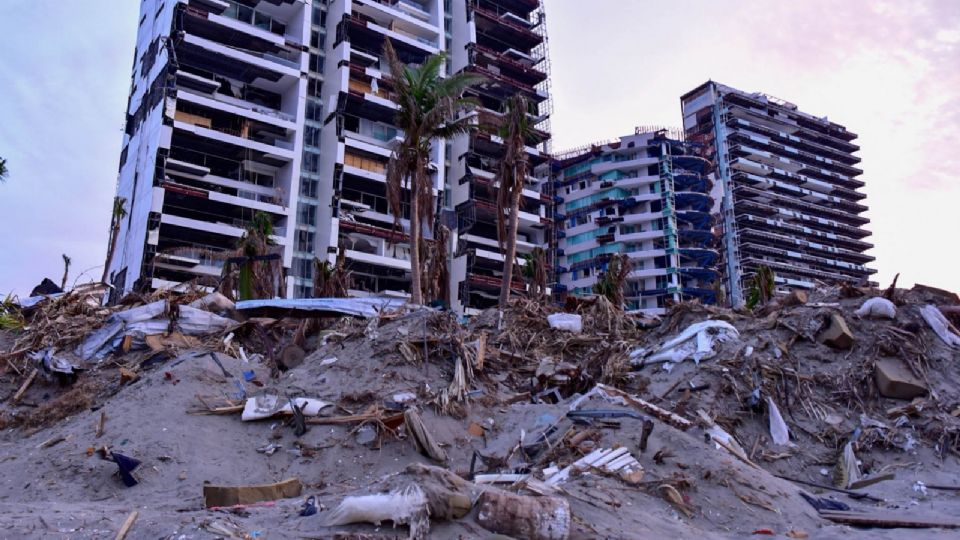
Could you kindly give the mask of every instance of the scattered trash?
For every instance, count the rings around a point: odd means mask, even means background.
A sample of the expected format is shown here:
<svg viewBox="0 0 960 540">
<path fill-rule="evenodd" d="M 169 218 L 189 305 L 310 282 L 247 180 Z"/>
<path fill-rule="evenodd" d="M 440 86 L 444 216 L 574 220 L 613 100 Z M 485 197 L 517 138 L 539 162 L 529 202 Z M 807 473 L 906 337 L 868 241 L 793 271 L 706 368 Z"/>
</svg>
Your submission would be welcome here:
<svg viewBox="0 0 960 540">
<path fill-rule="evenodd" d="M 919 493 L 924 497 L 928 496 L 927 486 L 923 481 L 917 480 L 912 487 L 913 487 L 913 491 Z"/>
<path fill-rule="evenodd" d="M 280 415 L 293 415 L 293 410 L 289 401 L 274 395 L 264 395 L 246 399 L 241 417 L 241 421 L 252 421 L 265 419 Z M 292 398 L 293 403 L 302 410 L 303 416 L 318 416 L 322 410 L 333 404 L 316 399 L 302 398 Z"/>
<path fill-rule="evenodd" d="M 271 443 L 258 448 L 255 450 L 259 453 L 262 453 L 266 455 L 272 455 L 278 450 L 282 448 L 282 445 L 276 444 Z"/>
</svg>

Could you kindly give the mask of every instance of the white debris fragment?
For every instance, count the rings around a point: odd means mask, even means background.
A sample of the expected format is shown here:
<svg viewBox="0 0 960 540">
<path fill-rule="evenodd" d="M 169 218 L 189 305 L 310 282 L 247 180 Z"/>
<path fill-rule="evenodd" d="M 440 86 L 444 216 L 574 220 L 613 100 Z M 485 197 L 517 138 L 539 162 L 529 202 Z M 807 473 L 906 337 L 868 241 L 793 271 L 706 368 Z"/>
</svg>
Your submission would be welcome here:
<svg viewBox="0 0 960 540">
<path fill-rule="evenodd" d="M 943 314 L 936 306 L 928 304 L 920 308 L 920 314 L 943 342 L 952 347 L 960 347 L 960 335 L 958 335 L 951 330 L 951 326 L 949 322 Z"/>
<path fill-rule="evenodd" d="M 579 314 L 556 313 L 547 317 L 547 321 L 551 328 L 576 333 L 582 332 L 582 318 Z"/>
<path fill-rule="evenodd" d="M 715 346 L 720 343 L 739 338 L 739 332 L 735 327 L 724 321 L 716 320 L 710 320 L 692 324 L 677 336 L 668 341 L 654 354 L 643 359 L 644 350 L 637 350 L 630 353 L 631 361 L 634 364 L 644 365 L 667 362 L 680 362 L 688 358 L 693 359 L 697 364 L 701 360 L 711 358 L 717 354 Z"/>
<path fill-rule="evenodd" d="M 769 426 L 770 432 L 773 442 L 777 445 L 791 445 L 789 438 L 789 433 L 788 428 L 776 404 L 771 397 L 767 396 L 769 420 Z"/>
<path fill-rule="evenodd" d="M 860 308 L 855 311 L 855 315 L 859 317 L 870 317 L 892 319 L 896 318 L 896 306 L 889 300 L 882 297 L 874 297 L 865 301 Z"/>
</svg>

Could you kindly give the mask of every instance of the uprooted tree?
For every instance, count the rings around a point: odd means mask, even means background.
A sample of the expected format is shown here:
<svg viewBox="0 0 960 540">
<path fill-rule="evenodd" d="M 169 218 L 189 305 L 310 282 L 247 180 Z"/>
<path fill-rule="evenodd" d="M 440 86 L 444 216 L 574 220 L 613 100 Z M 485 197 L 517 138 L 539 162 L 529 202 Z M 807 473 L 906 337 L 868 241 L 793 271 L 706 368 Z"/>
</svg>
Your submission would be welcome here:
<svg viewBox="0 0 960 540">
<path fill-rule="evenodd" d="M 403 131 L 403 139 L 390 156 L 386 175 L 388 205 L 394 217 L 394 226 L 399 228 L 404 212 L 403 189 L 408 187 L 410 204 L 411 303 L 423 304 L 423 290 L 422 279 L 424 259 L 421 255 L 423 227 L 433 227 L 435 205 L 429 167 L 433 140 L 469 133 L 472 128 L 471 119 L 458 113 L 473 108 L 475 101 L 462 96 L 465 90 L 481 81 L 482 77 L 466 73 L 459 73 L 444 77 L 440 76 L 445 57 L 444 53 L 432 55 L 420 65 L 407 65 L 400 61 L 389 39 L 384 43 L 384 52 L 390 68 L 394 90 L 393 99 L 398 105 L 394 123 Z"/>
</svg>

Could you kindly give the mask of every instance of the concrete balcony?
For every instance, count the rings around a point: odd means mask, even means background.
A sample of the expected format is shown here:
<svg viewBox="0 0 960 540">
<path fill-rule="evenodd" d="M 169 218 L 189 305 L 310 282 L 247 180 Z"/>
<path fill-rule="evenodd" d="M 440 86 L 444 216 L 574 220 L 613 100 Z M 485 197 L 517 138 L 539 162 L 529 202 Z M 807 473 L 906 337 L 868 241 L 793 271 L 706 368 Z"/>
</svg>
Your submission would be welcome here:
<svg viewBox="0 0 960 540">
<path fill-rule="evenodd" d="M 621 161 L 615 161 L 600 163 L 591 166 L 591 173 L 598 175 L 617 170 L 631 170 L 648 167 L 659 163 L 659 159 L 654 157 L 647 157 Z"/>
<path fill-rule="evenodd" d="M 168 224 L 200 231 L 238 238 L 242 237 L 247 230 L 243 227 L 235 224 L 217 223 L 193 219 L 165 213 L 161 215 L 161 223 Z M 277 245 L 286 245 L 285 228 L 280 227 L 273 230 L 276 234 L 270 237 Z"/>
<path fill-rule="evenodd" d="M 289 77 L 300 78 L 300 64 L 264 53 L 256 53 L 238 50 L 192 34 L 187 34 L 184 38 L 184 42 L 196 46 L 212 53 L 222 55 L 232 59 L 268 70 Z"/>
<path fill-rule="evenodd" d="M 440 28 L 431 23 L 432 15 L 413 2 L 406 0 L 354 0 L 353 11 L 367 16 L 391 30 L 432 45 L 436 46 L 440 33 Z"/>
<path fill-rule="evenodd" d="M 189 102 L 198 105 L 240 116 L 293 131 L 297 129 L 296 118 L 277 110 L 259 106 L 250 102 L 217 93 L 206 95 L 182 87 L 177 89 L 177 99 Z"/>
<path fill-rule="evenodd" d="M 293 161 L 295 156 L 292 142 L 278 140 L 273 144 L 258 142 L 235 134 L 182 121 L 174 121 L 174 128 L 217 141 L 262 152 L 269 157 L 285 161 Z"/>
</svg>

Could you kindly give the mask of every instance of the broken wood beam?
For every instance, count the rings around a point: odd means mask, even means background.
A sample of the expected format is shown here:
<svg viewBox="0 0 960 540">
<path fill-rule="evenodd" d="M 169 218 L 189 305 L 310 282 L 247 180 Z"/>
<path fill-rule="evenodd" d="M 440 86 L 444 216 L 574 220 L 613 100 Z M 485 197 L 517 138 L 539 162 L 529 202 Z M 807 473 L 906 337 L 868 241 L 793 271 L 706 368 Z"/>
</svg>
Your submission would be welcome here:
<svg viewBox="0 0 960 540">
<path fill-rule="evenodd" d="M 11 399 L 11 404 L 17 404 L 32 384 L 38 374 L 39 369 L 34 368 L 30 374 L 18 390 Z"/>
<path fill-rule="evenodd" d="M 774 475 L 779 478 L 799 484 L 822 489 L 846 494 L 847 495 L 854 499 L 863 499 L 881 503 L 886 502 L 884 499 L 870 495 L 866 493 L 851 490 L 799 479 L 794 478 L 782 475 Z"/>
<path fill-rule="evenodd" d="M 901 512 L 891 512 L 886 510 L 882 513 L 851 512 L 839 511 L 820 511 L 820 516 L 833 522 L 867 527 L 890 528 L 931 528 L 960 529 L 960 521 L 953 520 L 937 517 L 924 517 Z"/>
<path fill-rule="evenodd" d="M 693 422 L 676 414 L 644 400 L 618 389 L 602 384 L 598 384 L 595 388 L 601 393 L 609 397 L 619 397 L 629 405 L 639 410 L 652 415 L 662 421 L 684 431 L 693 426 Z"/>
<path fill-rule="evenodd" d="M 302 490 L 302 485 L 299 479 L 291 478 L 277 483 L 258 485 L 236 486 L 217 486 L 208 484 L 203 486 L 204 503 L 206 508 L 232 506 L 242 504 L 249 504 L 286 498 L 300 497 Z"/>
</svg>

